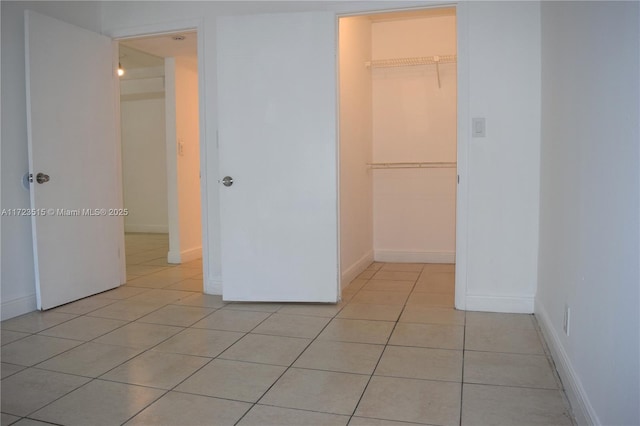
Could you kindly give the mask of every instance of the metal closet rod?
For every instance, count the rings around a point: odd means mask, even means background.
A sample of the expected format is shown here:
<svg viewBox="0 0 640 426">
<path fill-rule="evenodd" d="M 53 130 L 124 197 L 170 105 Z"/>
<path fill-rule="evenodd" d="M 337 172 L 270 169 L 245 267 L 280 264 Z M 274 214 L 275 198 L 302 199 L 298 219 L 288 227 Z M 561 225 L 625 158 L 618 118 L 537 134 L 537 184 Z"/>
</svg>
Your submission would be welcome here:
<svg viewBox="0 0 640 426">
<path fill-rule="evenodd" d="M 377 162 L 375 163 L 367 163 L 367 167 L 368 166 L 373 169 L 387 169 L 410 168 L 457 168 L 457 162 L 389 162 L 383 163 Z"/>
<path fill-rule="evenodd" d="M 447 63 L 454 63 L 458 60 L 456 55 L 433 55 L 435 56 L 419 57 L 396 58 L 390 59 L 373 60 L 365 62 L 365 66 L 368 68 L 400 67 L 407 66 L 432 65 Z"/>
</svg>

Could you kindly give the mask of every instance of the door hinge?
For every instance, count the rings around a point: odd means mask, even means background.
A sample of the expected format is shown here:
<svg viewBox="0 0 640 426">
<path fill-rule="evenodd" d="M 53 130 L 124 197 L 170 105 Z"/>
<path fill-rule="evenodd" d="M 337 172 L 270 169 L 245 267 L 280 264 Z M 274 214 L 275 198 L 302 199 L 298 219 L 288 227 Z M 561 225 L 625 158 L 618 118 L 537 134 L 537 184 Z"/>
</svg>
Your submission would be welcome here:
<svg viewBox="0 0 640 426">
<path fill-rule="evenodd" d="M 460 175 L 457 175 L 457 182 L 459 185 L 460 181 Z"/>
<path fill-rule="evenodd" d="M 30 173 L 28 175 L 28 181 L 29 183 L 33 183 L 33 175 L 34 174 Z"/>
</svg>

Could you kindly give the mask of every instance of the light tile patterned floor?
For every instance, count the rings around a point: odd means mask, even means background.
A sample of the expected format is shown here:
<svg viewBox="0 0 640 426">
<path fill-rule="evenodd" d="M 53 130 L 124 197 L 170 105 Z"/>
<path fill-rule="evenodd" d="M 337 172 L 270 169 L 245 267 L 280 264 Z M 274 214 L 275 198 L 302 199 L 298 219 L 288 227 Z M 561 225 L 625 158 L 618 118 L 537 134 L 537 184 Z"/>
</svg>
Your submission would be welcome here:
<svg viewBox="0 0 640 426">
<path fill-rule="evenodd" d="M 166 235 L 127 234 L 128 282 L 125 286 L 43 313 L 33 313 L 2 322 L 2 425 L 32 425 L 50 423 L 69 425 L 343 425 L 572 425 L 568 406 L 532 315 L 462 312 L 453 310 L 453 265 L 374 263 L 345 289 L 339 305 L 223 303 L 219 296 L 202 295 L 201 261 L 173 267 L 166 263 Z"/>
</svg>

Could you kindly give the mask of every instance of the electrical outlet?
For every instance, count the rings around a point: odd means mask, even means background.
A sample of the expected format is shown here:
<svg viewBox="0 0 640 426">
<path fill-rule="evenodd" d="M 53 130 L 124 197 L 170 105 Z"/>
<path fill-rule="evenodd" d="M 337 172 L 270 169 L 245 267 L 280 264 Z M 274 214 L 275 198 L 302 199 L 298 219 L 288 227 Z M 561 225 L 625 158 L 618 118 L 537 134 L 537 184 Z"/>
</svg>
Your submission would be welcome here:
<svg viewBox="0 0 640 426">
<path fill-rule="evenodd" d="M 570 318 L 571 312 L 570 308 L 568 304 L 565 304 L 564 309 L 564 314 L 563 329 L 566 335 L 569 336 L 570 332 Z"/>
</svg>

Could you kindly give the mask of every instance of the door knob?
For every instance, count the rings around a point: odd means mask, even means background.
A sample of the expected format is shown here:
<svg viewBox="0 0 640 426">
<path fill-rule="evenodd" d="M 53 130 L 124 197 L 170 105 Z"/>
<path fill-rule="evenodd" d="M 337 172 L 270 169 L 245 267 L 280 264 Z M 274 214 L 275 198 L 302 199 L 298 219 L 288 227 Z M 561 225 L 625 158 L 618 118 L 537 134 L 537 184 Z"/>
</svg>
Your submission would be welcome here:
<svg viewBox="0 0 640 426">
<path fill-rule="evenodd" d="M 222 180 L 223 185 L 227 187 L 231 186 L 233 183 L 233 178 L 229 176 L 225 176 Z"/>
<path fill-rule="evenodd" d="M 49 175 L 48 175 L 41 172 L 36 175 L 36 179 L 37 183 L 42 184 L 48 182 L 50 179 Z"/>
</svg>

